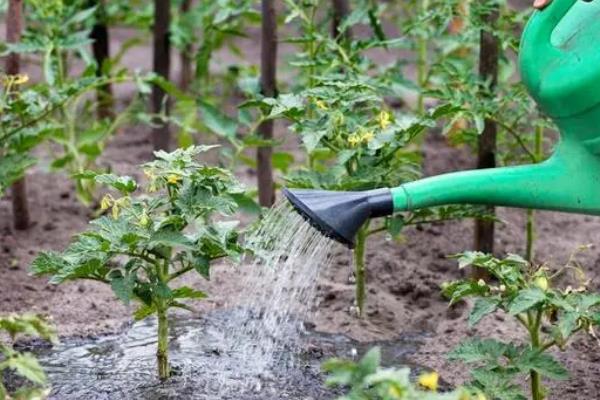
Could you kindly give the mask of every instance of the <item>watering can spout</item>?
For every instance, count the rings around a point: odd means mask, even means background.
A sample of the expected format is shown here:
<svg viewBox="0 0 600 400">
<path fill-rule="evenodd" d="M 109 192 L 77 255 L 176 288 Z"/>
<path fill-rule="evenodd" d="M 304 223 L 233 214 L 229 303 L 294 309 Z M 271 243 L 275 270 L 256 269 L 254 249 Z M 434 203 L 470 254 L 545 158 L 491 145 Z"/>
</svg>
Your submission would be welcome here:
<svg viewBox="0 0 600 400">
<path fill-rule="evenodd" d="M 391 189 L 385 189 L 357 192 L 345 192 L 299 189 L 290 189 L 284 188 L 283 193 L 301 215 L 324 235 L 344 244 L 350 248 L 354 248 L 354 238 L 357 232 L 368 219 L 389 215 L 394 212 L 394 204 Z"/>
</svg>

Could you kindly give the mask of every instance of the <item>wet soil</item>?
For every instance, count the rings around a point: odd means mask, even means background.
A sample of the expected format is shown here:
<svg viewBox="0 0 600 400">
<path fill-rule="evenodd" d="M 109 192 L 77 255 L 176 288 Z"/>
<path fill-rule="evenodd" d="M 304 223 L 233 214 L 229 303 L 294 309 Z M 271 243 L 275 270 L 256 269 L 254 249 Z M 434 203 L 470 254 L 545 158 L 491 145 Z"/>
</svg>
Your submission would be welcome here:
<svg viewBox="0 0 600 400">
<path fill-rule="evenodd" d="M 422 344 L 423 337 L 413 336 L 399 337 L 394 340 L 364 343 L 338 334 L 328 334 L 302 329 L 301 335 L 302 351 L 297 352 L 283 346 L 268 368 L 258 368 L 251 360 L 240 358 L 239 352 L 231 351 L 228 334 L 231 321 L 237 318 L 236 310 L 211 312 L 198 320 L 177 316 L 171 319 L 170 361 L 172 366 L 172 376 L 168 382 L 160 382 L 155 375 L 156 322 L 152 319 L 137 323 L 122 333 L 90 339 L 67 339 L 53 349 L 34 343 L 21 349 L 35 352 L 47 372 L 52 388 L 50 399 L 63 400 L 96 399 L 137 399 L 158 400 L 179 399 L 220 400 L 316 399 L 333 398 L 340 394 L 338 388 L 327 388 L 320 366 L 325 359 L 333 357 L 352 359 L 360 358 L 373 346 L 379 346 L 383 352 L 382 365 L 409 365 L 408 357 Z M 19 385 L 19 379 L 12 374 L 4 377 L 9 387 Z M 412 368 L 412 374 L 418 373 L 420 368 Z"/>
</svg>

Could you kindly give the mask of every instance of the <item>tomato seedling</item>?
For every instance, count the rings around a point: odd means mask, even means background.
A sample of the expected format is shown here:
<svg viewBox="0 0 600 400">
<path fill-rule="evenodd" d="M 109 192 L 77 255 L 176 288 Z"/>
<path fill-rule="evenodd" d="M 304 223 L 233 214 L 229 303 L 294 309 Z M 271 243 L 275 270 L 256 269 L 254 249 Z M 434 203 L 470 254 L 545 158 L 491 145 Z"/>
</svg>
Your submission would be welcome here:
<svg viewBox="0 0 600 400">
<path fill-rule="evenodd" d="M 168 345 L 168 311 L 172 308 L 194 310 L 183 301 L 206 298 L 206 293 L 187 286 L 177 286 L 177 279 L 193 270 L 209 280 L 211 264 L 223 257 L 238 261 L 245 249 L 238 243 L 238 222 L 231 218 L 240 203 L 248 203 L 243 189 L 230 172 L 220 168 L 200 164 L 194 159 L 201 153 L 208 150 L 213 146 L 196 146 L 167 153 L 162 151 L 156 152 L 156 160 L 142 166 L 148 182 L 140 186 L 134 179 L 107 174 L 98 175 L 91 173 L 86 177 L 117 190 L 122 195 L 115 197 L 109 193 L 102 199 L 102 208 L 109 213 L 92 221 L 90 229 L 78 235 L 74 242 L 62 253 L 42 252 L 33 262 L 32 268 L 35 275 L 52 275 L 51 282 L 57 284 L 70 280 L 89 279 L 109 284 L 118 298 L 126 304 L 134 301 L 140 305 L 134 313 L 136 321 L 156 314 L 158 321 L 158 342 L 157 361 L 159 378 L 169 378 Z"/>
<path fill-rule="evenodd" d="M 542 386 L 542 377 L 561 380 L 568 379 L 568 372 L 564 366 L 547 352 L 552 348 L 565 349 L 570 339 L 580 331 L 595 336 L 594 330 L 600 323 L 600 295 L 588 291 L 581 270 L 572 258 L 566 266 L 553 274 L 545 265 L 537 266 L 516 255 L 510 255 L 503 259 L 477 252 L 468 252 L 456 256 L 460 268 L 471 266 L 485 271 L 493 278 L 491 282 L 468 280 L 461 280 L 443 285 L 443 293 L 450 298 L 452 304 L 467 298 L 474 298 L 475 302 L 469 317 L 469 325 L 474 326 L 486 316 L 495 312 L 501 312 L 515 319 L 525 330 L 528 341 L 520 344 L 503 342 L 495 339 L 473 339 L 462 343 L 448 356 L 452 360 L 461 361 L 471 366 L 472 387 L 480 389 L 491 398 L 512 399 L 527 399 L 517 379 L 529 375 L 532 400 L 542 400 L 549 397 L 548 389 Z M 560 289 L 552 285 L 560 275 L 569 270 L 576 270 L 581 287 Z"/>
</svg>

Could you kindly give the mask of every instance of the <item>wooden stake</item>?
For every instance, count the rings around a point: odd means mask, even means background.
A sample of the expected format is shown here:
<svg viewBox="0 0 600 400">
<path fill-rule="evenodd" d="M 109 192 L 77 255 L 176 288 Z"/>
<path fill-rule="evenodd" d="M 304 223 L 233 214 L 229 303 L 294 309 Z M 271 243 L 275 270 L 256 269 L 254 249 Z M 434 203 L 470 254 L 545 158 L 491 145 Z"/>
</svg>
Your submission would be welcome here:
<svg viewBox="0 0 600 400">
<path fill-rule="evenodd" d="M 343 21 L 348 15 L 350 12 L 350 8 L 348 0 L 332 0 L 333 15 L 332 16 L 332 37 L 336 38 L 339 36 L 340 39 L 350 40 L 352 36 L 351 28 L 347 28 L 340 36 L 340 27 Z"/>
<path fill-rule="evenodd" d="M 277 47 L 277 26 L 275 4 L 275 0 L 262 0 L 262 24 L 261 47 L 261 89 L 264 96 L 273 97 L 277 95 L 276 81 Z M 272 146 L 264 146 L 257 149 L 257 171 L 259 198 L 259 202 L 263 207 L 268 207 L 272 206 L 275 200 L 275 192 L 272 161 Z M 262 138 L 270 141 L 273 137 L 273 121 L 266 121 L 260 125 L 258 131 Z"/>
<path fill-rule="evenodd" d="M 105 7 L 104 0 L 92 0 L 89 6 L 97 6 L 96 15 L 96 21 L 89 36 L 93 40 L 92 47 L 93 53 L 97 66 L 96 75 L 99 77 L 103 76 L 103 66 L 106 60 L 110 59 L 110 40 L 109 31 L 106 22 Z M 97 115 L 99 119 L 110 118 L 114 118 L 114 104 L 112 86 L 109 82 L 97 89 L 97 100 L 98 104 Z"/>
<path fill-rule="evenodd" d="M 496 87 L 498 78 L 499 57 L 500 51 L 498 39 L 489 31 L 482 30 L 480 34 L 480 50 L 479 71 L 481 79 L 489 83 L 492 90 Z M 496 167 L 496 153 L 497 127 L 494 121 L 486 118 L 483 131 L 478 140 L 478 151 L 477 168 L 492 168 Z M 494 249 L 494 221 L 475 220 L 475 246 L 476 250 L 488 253 L 493 253 Z M 497 5 L 489 14 L 484 17 L 484 21 L 487 26 L 491 27 L 495 26 L 499 18 L 499 8 Z M 494 215 L 495 209 L 491 206 L 489 210 Z"/>
<path fill-rule="evenodd" d="M 180 53 L 181 72 L 180 79 L 180 88 L 183 90 L 187 90 L 192 82 L 192 59 L 191 55 L 193 51 L 193 46 L 189 43 Z M 186 14 L 190 11 L 192 0 L 183 0 L 180 7 L 180 12 L 182 16 Z"/>
<path fill-rule="evenodd" d="M 154 25 L 153 29 L 154 37 L 153 62 L 153 72 L 169 81 L 170 69 L 170 43 L 169 32 L 171 16 L 170 0 L 154 0 Z M 153 144 L 155 150 L 168 150 L 170 142 L 169 124 L 158 120 L 154 122 L 158 125 L 153 130 Z M 164 111 L 168 116 L 169 110 L 169 104 L 168 97 L 164 90 L 155 84 L 152 91 L 152 111 L 157 114 L 161 112 L 164 105 Z"/>
<path fill-rule="evenodd" d="M 16 230 L 26 230 L 30 225 L 30 217 L 27 198 L 26 183 L 26 178 L 24 177 L 14 183 L 11 188 L 13 212 L 13 224 Z M 23 24 L 23 0 L 10 0 L 9 3 L 6 24 L 7 29 L 6 34 L 6 39 L 8 43 L 18 43 L 21 39 Z M 10 53 L 6 59 L 6 73 L 9 75 L 16 75 L 20 73 L 20 55 L 16 53 Z"/>
</svg>

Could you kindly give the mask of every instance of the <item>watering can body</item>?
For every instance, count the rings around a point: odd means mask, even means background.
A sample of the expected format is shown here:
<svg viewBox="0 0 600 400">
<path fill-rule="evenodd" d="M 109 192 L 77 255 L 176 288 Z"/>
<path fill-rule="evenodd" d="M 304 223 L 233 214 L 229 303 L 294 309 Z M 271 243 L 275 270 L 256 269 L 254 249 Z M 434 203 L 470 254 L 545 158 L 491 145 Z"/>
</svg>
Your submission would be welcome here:
<svg viewBox="0 0 600 400">
<path fill-rule="evenodd" d="M 381 190 L 363 193 L 362 197 L 353 193 L 353 207 L 346 206 L 338 192 L 333 203 L 326 201 L 331 192 L 299 191 L 287 190 L 286 195 L 298 210 L 325 233 L 352 247 L 356 226 L 360 226 L 367 218 L 397 211 L 409 211 L 427 207 L 454 204 L 476 204 L 562 211 L 595 215 L 600 215 L 600 0 L 555 0 L 543 10 L 536 11 L 528 23 L 522 37 L 520 56 L 520 69 L 523 82 L 543 112 L 553 119 L 560 131 L 560 139 L 551 158 L 539 164 L 458 172 L 431 177 L 390 189 L 387 195 L 388 206 Z M 360 216 L 341 212 L 360 208 Z M 350 225 L 345 219 L 353 220 Z"/>
<path fill-rule="evenodd" d="M 560 131 L 560 139 L 552 156 L 542 164 L 461 172 L 429 178 L 392 189 L 394 208 L 400 211 L 445 204 L 468 203 L 542 209 L 600 215 L 600 1 L 564 0 L 554 0 L 552 4 L 542 11 L 537 11 L 526 26 L 522 39 L 520 55 L 520 66 L 523 82 L 542 110 L 553 119 Z"/>
</svg>

